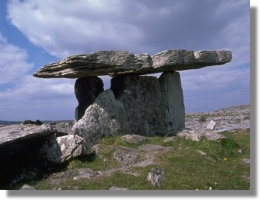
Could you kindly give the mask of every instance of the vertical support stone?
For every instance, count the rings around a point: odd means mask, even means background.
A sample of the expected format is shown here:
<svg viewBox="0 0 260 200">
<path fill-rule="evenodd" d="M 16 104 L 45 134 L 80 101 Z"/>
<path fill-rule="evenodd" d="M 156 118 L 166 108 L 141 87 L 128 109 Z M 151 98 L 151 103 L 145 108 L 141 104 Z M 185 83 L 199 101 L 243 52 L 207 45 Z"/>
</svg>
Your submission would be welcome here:
<svg viewBox="0 0 260 200">
<path fill-rule="evenodd" d="M 82 118 L 84 114 L 86 109 L 92 104 L 93 104 L 96 98 L 100 93 L 104 91 L 104 85 L 102 79 L 98 77 L 83 77 L 77 79 L 74 86 L 74 90 L 76 97 L 78 101 L 78 105 L 75 110 L 75 120 L 77 121 Z"/>
<path fill-rule="evenodd" d="M 184 103 L 183 92 L 181 84 L 180 75 L 178 72 L 173 71 L 171 72 L 164 72 L 159 78 L 163 94 L 163 98 L 165 102 L 166 107 L 165 108 L 165 113 L 166 117 L 165 120 L 166 126 L 166 130 L 168 133 L 171 132 L 175 134 L 185 128 L 185 110 Z"/>
<path fill-rule="evenodd" d="M 111 79 L 111 89 L 114 93 L 116 99 L 122 102 L 126 110 L 130 127 L 130 133 L 135 134 L 149 136 L 161 135 L 165 135 L 166 131 L 164 119 L 165 119 L 164 104 L 160 83 L 156 77 L 150 76 L 128 75 L 121 76 L 115 77 Z"/>
</svg>

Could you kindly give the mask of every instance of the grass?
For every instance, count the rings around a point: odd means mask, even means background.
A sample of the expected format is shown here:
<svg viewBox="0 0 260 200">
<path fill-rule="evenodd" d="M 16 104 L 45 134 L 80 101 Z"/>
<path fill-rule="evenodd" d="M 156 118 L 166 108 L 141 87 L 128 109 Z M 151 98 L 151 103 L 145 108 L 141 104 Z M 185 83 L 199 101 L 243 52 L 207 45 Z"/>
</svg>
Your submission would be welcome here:
<svg viewBox="0 0 260 200">
<path fill-rule="evenodd" d="M 176 141 L 168 142 L 164 142 L 164 137 L 149 137 L 144 144 L 155 144 L 173 148 L 166 152 L 161 152 L 156 155 L 155 164 L 144 167 L 131 167 L 129 170 L 136 172 L 140 176 L 135 176 L 118 171 L 114 172 L 109 176 L 105 176 L 92 179 L 74 180 L 70 178 L 60 184 L 54 185 L 50 184 L 48 176 L 42 179 L 27 183 L 39 190 L 59 188 L 66 190 L 76 189 L 81 190 L 106 190 L 112 186 L 116 186 L 126 188 L 133 190 L 152 190 L 156 189 L 165 190 L 220 190 L 250 190 L 250 166 L 242 162 L 242 158 L 250 158 L 250 132 L 239 131 L 236 133 L 226 132 L 222 134 L 228 138 L 216 141 L 210 141 L 205 138 L 198 142 L 180 138 Z M 138 148 L 138 145 L 122 142 L 121 137 L 109 137 L 101 139 L 100 144 L 104 146 L 99 156 L 95 157 L 89 155 L 81 158 L 72 160 L 68 165 L 68 169 L 85 168 L 90 168 L 96 171 L 107 169 L 119 168 L 121 165 L 113 158 L 114 148 L 104 148 L 109 145 L 118 146 L 124 146 L 132 148 Z M 165 174 L 165 178 L 162 182 L 160 187 L 156 188 L 146 179 L 148 173 L 152 167 L 158 167 L 164 170 Z M 237 149 L 244 149 L 244 154 L 238 154 Z M 205 152 L 208 156 L 202 156 L 197 150 Z"/>
</svg>

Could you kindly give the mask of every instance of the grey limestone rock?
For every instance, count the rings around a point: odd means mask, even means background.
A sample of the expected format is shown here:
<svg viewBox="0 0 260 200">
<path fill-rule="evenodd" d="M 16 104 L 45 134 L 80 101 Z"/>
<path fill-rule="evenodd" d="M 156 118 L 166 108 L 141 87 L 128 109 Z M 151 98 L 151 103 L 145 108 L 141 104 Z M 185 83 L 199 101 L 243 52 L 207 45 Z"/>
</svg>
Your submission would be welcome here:
<svg viewBox="0 0 260 200">
<path fill-rule="evenodd" d="M 116 186 L 112 186 L 107 190 L 129 190 L 126 188 L 124 188 Z"/>
<path fill-rule="evenodd" d="M 212 130 L 202 130 L 198 131 L 192 130 L 185 130 L 181 131 L 176 135 L 180 137 L 185 137 L 187 139 L 195 141 L 200 141 L 201 137 L 204 136 L 209 140 L 211 140 L 215 141 L 221 138 L 225 138 L 226 137 Z"/>
<path fill-rule="evenodd" d="M 25 125 L 21 124 L 19 125 L 13 125 L 2 127 L 0 129 L 0 152 L 1 150 L 0 158 L 9 155 L 15 154 L 24 148 L 24 147 L 29 145 L 29 142 L 35 142 L 40 141 L 47 136 L 55 134 L 58 131 L 53 127 L 51 126 L 46 124 L 40 125 L 30 125 L 32 124 Z"/>
<path fill-rule="evenodd" d="M 208 66 L 217 65 L 221 65 L 231 61 L 232 55 L 230 51 L 202 51 L 196 52 L 180 49 L 176 50 L 167 50 L 159 53 L 151 57 L 149 54 L 139 54 L 135 55 L 132 53 L 125 51 L 99 51 L 88 54 L 70 56 L 63 60 L 43 66 L 38 71 L 33 74 L 35 77 L 48 78 L 76 78 L 106 75 L 116 76 L 122 74 L 149 74 L 167 71 L 196 69 Z"/>
<path fill-rule="evenodd" d="M 102 79 L 98 77 L 83 77 L 76 80 L 74 87 L 75 94 L 78 101 L 78 105 L 75 110 L 75 117 L 76 121 L 77 121 L 82 118 L 82 117 L 84 114 L 86 109 L 92 104 L 93 104 L 96 98 L 100 93 L 104 91 L 104 85 Z"/>
<path fill-rule="evenodd" d="M 45 124 L 39 126 L 37 125 L 26 125 L 20 124 L 22 125 L 13 125 L 2 127 L 0 129 L 0 146 L 7 145 L 5 144 L 13 143 L 21 141 L 23 141 L 31 139 L 35 139 L 48 136 L 49 135 L 54 134 L 56 131 L 57 130 L 53 127 L 49 125 Z"/>
<path fill-rule="evenodd" d="M 43 144 L 41 148 L 40 152 L 42 159 L 48 162 L 59 164 L 63 162 L 67 161 L 73 158 L 86 154 L 86 149 L 84 145 L 84 142 L 82 138 L 76 135 L 66 135 L 68 136 L 64 136 L 56 138 L 55 136 L 52 136 L 47 139 L 46 140 Z"/>
<path fill-rule="evenodd" d="M 84 54 L 80 55 L 70 56 L 63 60 L 43 66 L 33 75 L 37 77 L 48 78 L 57 78 L 61 77 L 72 78 L 76 78 L 93 76 L 110 75 L 116 74 L 119 72 L 123 72 L 138 69 L 142 67 L 142 66 L 149 67 L 147 60 L 149 60 L 149 55 L 137 56 L 137 57 L 133 54 L 129 52 L 125 51 L 99 51 L 89 54 Z"/>
<path fill-rule="evenodd" d="M 183 92 L 181 84 L 180 76 L 178 72 L 164 72 L 159 78 L 159 79 L 161 86 L 163 95 L 162 96 L 165 103 L 165 106 L 163 110 L 165 113 L 165 121 L 167 134 L 171 131 L 175 136 L 177 132 L 178 132 L 185 128 L 185 110 L 184 103 Z"/>
<path fill-rule="evenodd" d="M 53 163 L 58 164 L 56 163 L 61 163 L 61 159 L 62 155 L 61 149 L 57 142 L 56 137 L 53 135 L 47 138 L 46 139 L 41 146 L 39 155 L 41 160 L 46 163 Z"/>
<path fill-rule="evenodd" d="M 86 149 L 84 144 L 84 140 L 80 136 L 74 135 L 67 135 L 69 136 L 65 136 L 59 137 L 57 138 L 57 142 L 60 147 L 61 153 L 62 153 L 61 160 L 63 162 L 76 157 L 86 154 Z"/>
<path fill-rule="evenodd" d="M 164 179 L 165 178 L 165 174 L 163 170 L 157 167 L 154 168 L 153 167 L 149 173 L 148 172 L 147 180 L 151 182 L 155 187 L 159 187 L 161 184 L 161 183 Z"/>
<path fill-rule="evenodd" d="M 129 75 L 115 77 L 111 79 L 111 89 L 114 93 L 117 100 L 121 101 L 126 109 L 129 121 L 129 124 L 131 133 L 146 136 L 165 135 L 171 132 L 175 134 L 180 131 L 185 127 L 185 110 L 183 100 L 183 93 L 181 85 L 180 76 L 178 72 L 164 72 L 158 80 L 156 77 L 149 76 Z"/>
<path fill-rule="evenodd" d="M 140 135 L 150 136 L 161 135 L 165 135 L 165 120 L 164 101 L 163 97 L 160 83 L 156 77 L 148 76 L 128 75 L 126 76 L 121 76 L 115 77 L 111 79 L 111 89 L 114 93 L 117 100 L 123 103 L 124 107 L 125 107 L 129 125 L 130 129 L 130 133 Z"/>
<path fill-rule="evenodd" d="M 250 165 L 250 159 L 246 158 L 243 158 L 242 161 L 246 164 Z"/>
<path fill-rule="evenodd" d="M 130 144 L 135 144 L 139 145 L 147 141 L 147 138 L 143 136 L 138 135 L 134 135 L 135 134 L 131 135 L 128 135 L 122 136 L 121 140 Z"/>
<path fill-rule="evenodd" d="M 18 190 L 37 190 L 31 186 L 27 184 L 25 184 Z"/>
<path fill-rule="evenodd" d="M 116 100 L 112 91 L 110 90 L 106 90 L 100 94 L 92 105 L 88 107 L 86 111 L 84 116 L 76 123 L 74 125 L 72 129 L 73 134 L 79 135 L 83 138 L 85 142 L 87 147 L 90 148 L 94 145 L 97 144 L 101 137 L 106 136 L 110 136 L 124 134 L 128 132 L 128 121 L 125 108 L 122 102 Z"/>
<path fill-rule="evenodd" d="M 80 168 L 82 169 L 78 169 L 78 175 L 73 177 L 73 180 L 88 179 L 89 179 L 102 175 L 102 172 L 98 171 L 96 171 L 96 172 L 91 169 L 87 168 Z"/>
<path fill-rule="evenodd" d="M 117 150 L 114 154 L 114 158 L 121 163 L 122 167 L 126 167 L 134 164 L 137 163 L 138 159 L 137 155 L 138 151 L 136 149 L 126 148 L 125 149 L 121 150 L 123 149 Z"/>
</svg>

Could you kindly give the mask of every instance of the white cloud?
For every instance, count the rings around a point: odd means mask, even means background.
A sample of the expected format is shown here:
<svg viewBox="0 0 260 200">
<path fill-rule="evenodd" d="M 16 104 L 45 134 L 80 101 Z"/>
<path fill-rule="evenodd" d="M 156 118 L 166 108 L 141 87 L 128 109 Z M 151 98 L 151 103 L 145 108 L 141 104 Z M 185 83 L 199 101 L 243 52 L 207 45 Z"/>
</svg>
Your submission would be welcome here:
<svg viewBox="0 0 260 200">
<path fill-rule="evenodd" d="M 184 48 L 196 51 L 199 50 L 207 50 L 228 49 L 232 50 L 235 55 L 233 61 L 236 64 L 243 59 L 245 62 L 249 62 L 249 6 L 248 0 L 218 1 L 191 0 L 159 1 L 112 0 L 108 1 L 102 0 L 88 0 L 66 1 L 58 0 L 54 1 L 50 0 L 39 1 L 27 0 L 22 1 L 16 0 L 11 0 L 8 5 L 8 19 L 21 31 L 26 35 L 28 39 L 36 45 L 43 47 L 47 52 L 60 58 L 73 54 L 88 53 L 98 50 L 108 49 L 111 50 L 127 50 L 136 53 L 149 53 L 153 54 L 166 49 Z"/>
<path fill-rule="evenodd" d="M 138 29 L 134 26 L 120 22 L 121 8 L 122 1 L 75 1 L 65 1 L 52 1 L 48 0 L 44 1 L 36 1 L 26 0 L 22 2 L 15 0 L 10 2 L 8 6 L 9 18 L 15 26 L 25 34 L 31 42 L 42 47 L 51 54 L 61 58 L 63 58 L 71 54 L 81 53 L 85 49 L 91 49 L 104 48 L 108 45 L 116 47 L 121 45 L 125 48 L 128 47 L 121 44 L 127 42 L 129 47 L 140 35 Z"/>
<path fill-rule="evenodd" d="M 154 54 L 166 49 L 173 49 L 182 48 L 196 51 L 201 50 L 210 50 L 227 49 L 232 51 L 233 57 L 232 62 L 224 66 L 219 66 L 181 72 L 182 83 L 186 99 L 190 99 L 191 95 L 200 102 L 201 108 L 206 104 L 201 94 L 208 98 L 214 98 L 214 102 L 221 101 L 232 94 L 234 99 L 250 99 L 248 94 L 246 98 L 238 96 L 247 88 L 249 94 L 250 67 L 240 67 L 250 62 L 250 55 L 249 2 L 245 0 L 221 0 L 217 1 L 193 0 L 164 0 L 158 1 L 138 0 L 79 0 L 75 1 L 53 0 L 36 1 L 32 0 L 10 0 L 8 4 L 8 19 L 15 26 L 34 44 L 43 48 L 49 53 L 60 58 L 73 54 L 89 53 L 98 50 L 126 50 L 136 53 L 147 53 Z M 0 93 L 0 100 L 13 98 L 22 100 L 39 101 L 46 99 L 54 101 L 54 99 L 74 99 L 73 88 L 74 81 L 59 79 L 37 79 L 26 75 L 16 81 L 16 85 L 12 88 Z M 20 65 L 16 64 L 4 70 L 9 72 L 8 78 L 0 79 L 5 83 L 10 82 L 17 78 L 17 74 L 25 74 L 31 66 L 26 61 L 27 52 L 23 50 L 8 44 L 4 38 L 0 36 L 0 45 L 10 46 L 8 55 L 16 55 L 9 58 L 5 57 L 8 63 L 12 60 L 18 60 Z M 104 78 L 105 87 L 109 88 L 109 78 Z M 217 98 L 213 95 L 217 91 Z M 16 66 L 25 66 L 20 69 Z M 188 107 L 192 104 L 192 99 Z M 209 100 L 206 105 L 210 105 Z M 8 70 L 13 68 L 17 70 Z M 11 74 L 16 71 L 16 74 Z"/>
<path fill-rule="evenodd" d="M 15 84 L 14 88 L 6 90 L 7 91 L 0 92 L 0 99 L 5 100 L 11 99 L 22 100 L 40 100 L 63 99 L 70 98 L 74 96 L 74 84 L 75 80 L 65 79 L 42 79 L 36 78 L 30 75 L 25 75 L 19 79 Z"/>
<path fill-rule="evenodd" d="M 26 60 L 28 56 L 26 51 L 22 49 L 7 42 L 7 39 L 2 36 L 1 31 L 0 34 L 0 73 L 1 75 L 0 84 L 4 84 L 9 83 L 14 81 L 18 78 L 23 75 L 29 70 L 33 67 L 33 64 L 28 63 Z"/>
</svg>

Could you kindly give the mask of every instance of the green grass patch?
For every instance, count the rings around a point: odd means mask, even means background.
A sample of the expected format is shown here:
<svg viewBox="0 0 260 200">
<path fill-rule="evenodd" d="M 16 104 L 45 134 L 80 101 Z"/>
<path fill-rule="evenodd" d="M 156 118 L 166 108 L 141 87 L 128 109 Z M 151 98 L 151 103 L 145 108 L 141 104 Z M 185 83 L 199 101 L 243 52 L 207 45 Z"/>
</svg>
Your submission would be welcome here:
<svg viewBox="0 0 260 200">
<path fill-rule="evenodd" d="M 59 187 L 66 190 L 76 189 L 81 190 L 107 190 L 112 186 L 116 186 L 126 188 L 133 190 L 197 190 L 250 190 L 250 166 L 242 162 L 242 158 L 250 158 L 250 132 L 240 131 L 236 133 L 226 132 L 222 134 L 227 138 L 216 141 L 212 141 L 208 140 L 203 136 L 200 142 L 188 140 L 184 138 L 179 138 L 175 141 L 168 142 L 164 142 L 165 138 L 161 137 L 149 137 L 144 144 L 154 144 L 161 145 L 165 147 L 173 147 L 167 151 L 162 151 L 155 155 L 155 163 L 145 167 L 131 167 L 127 170 L 134 172 L 140 176 L 129 175 L 121 171 L 116 171 L 109 176 L 105 176 L 91 179 L 75 180 L 69 178 L 65 181 L 59 184 L 50 185 L 48 177 L 30 183 L 37 189 L 53 189 Z M 97 171 L 122 167 L 113 157 L 113 154 L 117 148 L 111 148 L 111 145 L 117 147 L 124 146 L 136 149 L 139 145 L 129 144 L 121 140 L 121 136 L 116 137 L 106 137 L 101 140 L 100 144 L 104 145 L 99 156 L 93 157 L 90 155 L 72 160 L 69 164 L 68 169 L 85 168 L 90 168 Z M 154 187 L 151 183 L 147 181 L 147 174 L 154 167 L 158 167 L 164 170 L 165 174 L 165 178 L 162 182 L 159 188 Z M 245 153 L 241 154 L 237 153 L 237 149 L 243 149 Z M 202 156 L 197 150 L 205 152 L 208 156 Z"/>
</svg>

